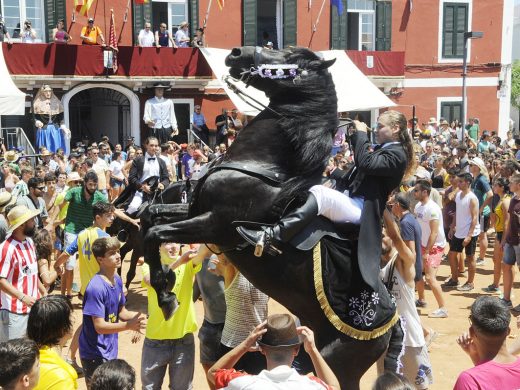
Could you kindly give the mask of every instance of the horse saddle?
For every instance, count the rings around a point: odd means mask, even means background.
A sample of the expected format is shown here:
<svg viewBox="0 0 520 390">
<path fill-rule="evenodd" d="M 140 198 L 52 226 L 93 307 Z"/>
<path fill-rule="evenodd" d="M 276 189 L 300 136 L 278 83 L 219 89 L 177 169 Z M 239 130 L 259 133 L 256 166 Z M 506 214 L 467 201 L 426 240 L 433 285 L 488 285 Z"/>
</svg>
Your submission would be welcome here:
<svg viewBox="0 0 520 390">
<path fill-rule="evenodd" d="M 359 225 L 349 223 L 337 224 L 322 216 L 317 216 L 302 230 L 298 233 L 290 240 L 290 244 L 296 248 L 305 251 L 310 250 L 318 244 L 323 237 L 331 237 L 335 239 L 343 241 L 350 240 L 357 240 L 359 235 Z"/>
</svg>

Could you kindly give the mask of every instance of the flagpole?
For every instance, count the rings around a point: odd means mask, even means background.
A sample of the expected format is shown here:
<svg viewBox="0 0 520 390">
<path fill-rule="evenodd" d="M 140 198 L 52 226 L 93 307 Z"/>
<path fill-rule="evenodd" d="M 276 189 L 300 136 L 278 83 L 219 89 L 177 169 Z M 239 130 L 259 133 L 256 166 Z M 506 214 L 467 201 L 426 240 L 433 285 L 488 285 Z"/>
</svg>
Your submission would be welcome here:
<svg viewBox="0 0 520 390">
<path fill-rule="evenodd" d="M 122 36 L 123 31 L 125 26 L 127 22 L 129 9 L 131 0 L 128 0 L 124 16 L 122 25 L 117 42 L 118 44 L 121 42 Z"/>
<path fill-rule="evenodd" d="M 209 18 L 210 9 L 212 4 L 212 0 L 209 0 L 207 9 L 203 25 L 203 29 L 205 29 L 207 24 L 207 22 Z"/>
<path fill-rule="evenodd" d="M 320 18 L 323 11 L 326 0 L 323 0 L 320 10 L 317 17 L 316 21 L 313 26 L 313 32 L 315 32 L 317 31 L 317 27 L 319 23 Z"/>
</svg>

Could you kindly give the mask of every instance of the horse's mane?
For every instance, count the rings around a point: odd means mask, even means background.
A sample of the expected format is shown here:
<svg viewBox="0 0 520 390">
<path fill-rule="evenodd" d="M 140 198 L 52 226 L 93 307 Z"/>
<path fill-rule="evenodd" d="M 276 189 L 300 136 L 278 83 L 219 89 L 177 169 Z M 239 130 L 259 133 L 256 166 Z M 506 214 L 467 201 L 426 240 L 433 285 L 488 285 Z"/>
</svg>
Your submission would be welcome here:
<svg viewBox="0 0 520 390">
<path fill-rule="evenodd" d="M 319 183 L 328 160 L 332 146 L 333 138 L 337 130 L 338 121 L 337 116 L 337 99 L 331 74 L 327 70 L 328 65 L 310 50 L 303 48 L 292 48 L 287 50 L 286 63 L 297 64 L 302 69 L 307 70 L 308 75 L 302 77 L 300 82 L 295 83 L 291 80 L 283 81 L 280 92 L 271 94 L 270 107 L 283 116 L 278 123 L 286 142 L 290 144 L 294 151 L 293 161 L 289 162 L 291 171 L 294 176 L 284 184 L 277 201 L 280 205 L 307 190 L 313 185 Z"/>
</svg>

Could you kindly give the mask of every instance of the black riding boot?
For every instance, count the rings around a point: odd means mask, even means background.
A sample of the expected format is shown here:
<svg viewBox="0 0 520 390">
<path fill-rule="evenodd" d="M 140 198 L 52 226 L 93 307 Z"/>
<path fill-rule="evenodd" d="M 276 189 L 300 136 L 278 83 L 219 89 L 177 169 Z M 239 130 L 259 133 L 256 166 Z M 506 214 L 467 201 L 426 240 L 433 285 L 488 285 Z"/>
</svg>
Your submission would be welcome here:
<svg viewBox="0 0 520 390">
<path fill-rule="evenodd" d="M 318 215 L 318 205 L 316 199 L 313 194 L 310 193 L 305 203 L 300 207 L 291 212 L 282 218 L 278 223 L 273 226 L 261 226 L 257 229 L 253 229 L 240 226 L 237 227 L 237 231 L 249 242 L 255 246 L 255 255 L 261 258 L 264 248 L 273 256 L 283 253 L 275 246 L 279 243 L 284 243 L 288 242 Z"/>
</svg>

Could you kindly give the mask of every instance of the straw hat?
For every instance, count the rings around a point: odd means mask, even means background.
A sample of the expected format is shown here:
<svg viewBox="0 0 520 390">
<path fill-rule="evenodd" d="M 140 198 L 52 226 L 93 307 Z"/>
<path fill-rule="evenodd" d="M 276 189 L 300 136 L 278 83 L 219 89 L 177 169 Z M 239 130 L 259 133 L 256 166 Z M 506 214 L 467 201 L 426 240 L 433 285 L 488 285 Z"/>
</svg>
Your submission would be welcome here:
<svg viewBox="0 0 520 390">
<path fill-rule="evenodd" d="M 30 210 L 27 206 L 19 205 L 21 206 L 16 206 L 8 213 L 7 218 L 9 226 L 8 232 L 11 233 L 16 229 L 29 220 L 40 214 L 42 212 L 39 210 Z"/>
<path fill-rule="evenodd" d="M 275 314 L 268 317 L 266 325 L 266 332 L 258 342 L 258 345 L 270 347 L 290 347 L 300 345 L 301 341 L 298 335 L 295 322 L 293 316 L 289 314 Z"/>
<path fill-rule="evenodd" d="M 186 21 L 184 21 L 180 23 L 179 28 L 182 29 L 184 27 L 189 25 L 190 24 Z"/>
<path fill-rule="evenodd" d="M 14 150 L 10 150 L 4 153 L 4 157 L 5 161 L 9 162 L 9 163 L 18 161 L 19 157 L 20 158 L 19 154 L 15 151 Z"/>
<path fill-rule="evenodd" d="M 51 156 L 54 154 L 51 152 L 47 149 L 46 149 L 41 153 L 41 157 Z"/>
<path fill-rule="evenodd" d="M 4 191 L 0 193 L 0 213 L 2 213 L 5 211 L 6 207 L 14 203 L 15 203 L 16 199 L 12 197 L 11 193 L 7 191 Z"/>
<path fill-rule="evenodd" d="M 449 121 L 443 120 L 440 122 L 440 126 L 446 126 L 444 125 L 448 126 L 451 125 L 447 122 Z"/>
<path fill-rule="evenodd" d="M 429 120 L 428 124 L 437 124 L 437 121 L 435 117 L 430 117 Z"/>
<path fill-rule="evenodd" d="M 82 179 L 79 174 L 78 172 L 71 172 L 67 177 L 66 183 L 68 184 L 73 181 L 82 181 Z"/>
<path fill-rule="evenodd" d="M 477 157 L 475 157 L 467 162 L 470 163 L 468 164 L 478 166 L 481 171 L 483 172 L 487 172 L 487 170 L 486 166 L 484 162 L 481 158 Z"/>
</svg>

